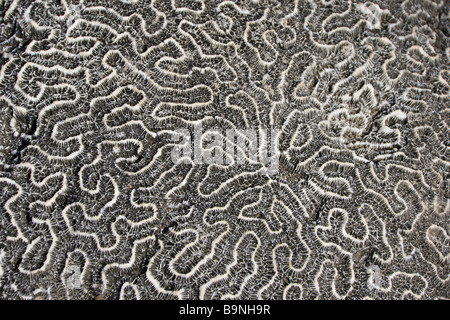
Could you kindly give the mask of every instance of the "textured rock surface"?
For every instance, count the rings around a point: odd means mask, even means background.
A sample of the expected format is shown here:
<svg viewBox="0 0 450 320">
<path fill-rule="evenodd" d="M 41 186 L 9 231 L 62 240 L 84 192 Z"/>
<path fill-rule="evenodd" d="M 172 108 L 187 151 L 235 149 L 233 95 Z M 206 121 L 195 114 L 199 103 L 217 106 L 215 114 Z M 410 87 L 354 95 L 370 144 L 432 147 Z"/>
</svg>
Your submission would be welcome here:
<svg viewBox="0 0 450 320">
<path fill-rule="evenodd" d="M 200 299 L 355 299 L 450 298 L 449 92 L 449 4 L 446 0 L 376 1 L 362 3 L 347 1 L 84 0 L 22 1 L 0 0 L 0 165 L 0 298 L 5 299 L 184 299 Z M 190 161 L 174 164 L 171 160 L 177 128 L 192 130 L 201 123 L 203 129 L 278 129 L 279 165 L 277 173 L 268 175 L 260 163 L 207 164 Z M 226 155 L 226 150 L 214 149 L 217 154 Z"/>
</svg>

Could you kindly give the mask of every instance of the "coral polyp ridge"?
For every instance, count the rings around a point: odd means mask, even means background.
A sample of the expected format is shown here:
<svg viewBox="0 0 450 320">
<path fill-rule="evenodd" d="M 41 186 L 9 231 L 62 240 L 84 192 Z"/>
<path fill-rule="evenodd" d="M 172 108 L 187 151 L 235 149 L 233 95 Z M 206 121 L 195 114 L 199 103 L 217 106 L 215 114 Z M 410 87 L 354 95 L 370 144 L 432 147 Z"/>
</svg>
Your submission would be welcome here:
<svg viewBox="0 0 450 320">
<path fill-rule="evenodd" d="M 449 1 L 422 0 L 392 1 L 326 1 L 118 0 L 0 0 L 0 299 L 129 299 L 450 299 L 449 92 L 450 88 Z M 270 158 L 260 161 L 264 148 Z M 259 153 L 253 158 L 248 150 Z"/>
</svg>

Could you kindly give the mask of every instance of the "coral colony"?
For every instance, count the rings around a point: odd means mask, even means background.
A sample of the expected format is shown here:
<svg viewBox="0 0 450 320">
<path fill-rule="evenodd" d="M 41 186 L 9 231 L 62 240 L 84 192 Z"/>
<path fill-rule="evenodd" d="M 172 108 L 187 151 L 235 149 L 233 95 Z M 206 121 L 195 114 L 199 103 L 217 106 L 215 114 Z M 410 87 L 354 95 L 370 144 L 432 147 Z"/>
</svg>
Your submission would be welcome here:
<svg viewBox="0 0 450 320">
<path fill-rule="evenodd" d="M 450 165 L 449 96 L 450 84 L 450 1 L 424 0 L 361 1 L 355 0 L 231 0 L 0 0 L 0 299 L 450 299 Z M 212 316 L 214 310 L 187 304 L 180 311 Z M 228 306 L 230 312 L 253 310 L 267 306 Z"/>
</svg>

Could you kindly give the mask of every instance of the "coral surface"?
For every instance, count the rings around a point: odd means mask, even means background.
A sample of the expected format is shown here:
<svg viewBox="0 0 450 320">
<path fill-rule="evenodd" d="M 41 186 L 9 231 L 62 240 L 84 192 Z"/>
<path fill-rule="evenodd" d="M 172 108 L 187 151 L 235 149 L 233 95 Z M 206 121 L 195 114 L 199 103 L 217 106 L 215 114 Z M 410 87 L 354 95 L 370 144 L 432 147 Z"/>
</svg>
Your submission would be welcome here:
<svg viewBox="0 0 450 320">
<path fill-rule="evenodd" d="M 449 2 L 445 0 L 368 1 L 170 0 L 0 0 L 0 299 L 180 299 L 429 299 L 450 298 L 450 160 L 449 101 L 450 87 Z"/>
</svg>

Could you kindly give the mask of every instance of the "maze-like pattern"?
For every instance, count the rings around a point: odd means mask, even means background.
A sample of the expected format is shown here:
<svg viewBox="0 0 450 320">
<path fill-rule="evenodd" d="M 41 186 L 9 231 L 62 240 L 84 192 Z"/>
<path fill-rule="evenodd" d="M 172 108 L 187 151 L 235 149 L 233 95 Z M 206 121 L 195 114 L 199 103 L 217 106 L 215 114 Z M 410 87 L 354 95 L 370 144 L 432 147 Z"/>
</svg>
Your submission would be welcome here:
<svg viewBox="0 0 450 320">
<path fill-rule="evenodd" d="M 450 87 L 449 2 L 442 0 L 377 1 L 359 3 L 354 1 L 184 0 L 0 0 L 0 113 L 0 215 L 0 296 L 4 299 L 92 299 L 101 294 L 104 299 L 421 299 L 450 298 L 449 91 Z M 188 160 L 173 164 L 170 153 L 181 144 L 176 129 L 192 130 L 201 123 L 206 141 L 208 129 L 278 129 L 279 163 L 277 174 L 266 174 L 263 164 L 249 161 L 219 165 Z M 217 146 L 212 153 L 227 157 L 226 149 Z"/>
</svg>

